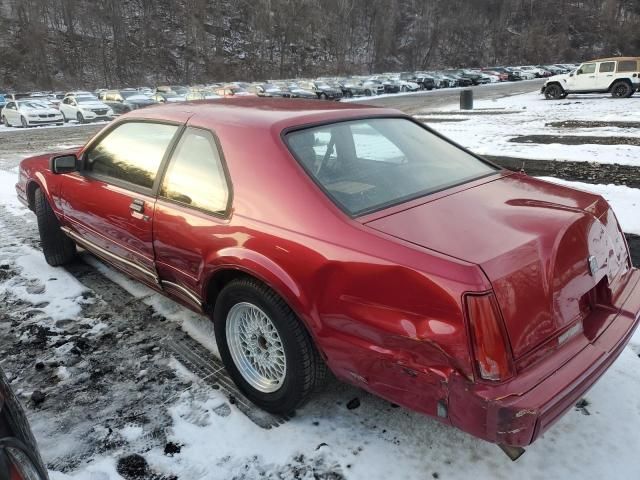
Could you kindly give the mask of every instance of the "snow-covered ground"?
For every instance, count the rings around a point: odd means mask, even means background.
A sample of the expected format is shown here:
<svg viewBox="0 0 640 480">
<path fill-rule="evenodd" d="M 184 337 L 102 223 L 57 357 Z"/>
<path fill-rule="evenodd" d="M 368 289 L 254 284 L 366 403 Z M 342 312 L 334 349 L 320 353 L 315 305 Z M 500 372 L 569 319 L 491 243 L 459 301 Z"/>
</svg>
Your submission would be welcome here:
<svg viewBox="0 0 640 480">
<path fill-rule="evenodd" d="M 516 95 L 493 100 L 475 101 L 475 113 L 464 114 L 455 105 L 415 116 L 433 128 L 478 154 L 533 159 L 582 161 L 640 166 L 640 147 L 632 145 L 599 145 L 589 144 L 579 145 L 528 143 L 514 143 L 509 140 L 524 135 L 548 135 L 594 137 L 627 137 L 640 140 L 640 129 L 609 126 L 593 128 L 555 128 L 546 126 L 547 123 L 574 120 L 609 122 L 640 122 L 640 93 L 629 99 L 615 99 L 608 95 L 571 96 L 561 101 L 547 101 L 538 91 L 523 95 Z"/>
<path fill-rule="evenodd" d="M 84 254 L 81 265 L 67 270 L 47 266 L 39 250 L 34 216 L 17 201 L 14 191 L 17 158 L 3 158 L 0 173 L 0 300 L 5 306 L 0 316 L 0 363 L 28 409 L 28 414 L 53 480 L 122 480 L 123 457 L 135 464 L 134 454 L 142 455 L 149 468 L 143 479 L 218 480 L 237 479 L 466 479 L 634 479 L 640 475 L 640 333 L 636 333 L 615 364 L 586 395 L 584 407 L 572 409 L 514 464 L 496 447 L 423 416 L 392 405 L 352 387 L 334 383 L 283 425 L 266 430 L 253 423 L 228 396 L 196 377 L 175 359 L 165 357 L 156 348 L 158 340 L 183 330 L 215 354 L 215 343 L 209 322 Z M 461 123 L 433 123 L 434 127 L 480 153 L 515 155 L 491 148 L 503 148 L 503 136 L 530 133 L 552 120 L 622 118 L 621 104 L 598 97 L 566 101 L 555 103 L 541 101 L 533 94 L 498 101 L 499 108 L 527 107 L 524 113 L 493 116 L 475 116 Z M 626 233 L 640 233 L 640 191 L 623 187 L 571 183 L 576 187 L 603 194 L 612 204 Z M 596 145 L 591 158 L 605 162 L 615 159 L 609 149 Z M 46 392 L 47 400 L 40 406 L 29 400 L 36 387 Z M 521 154 L 529 158 L 545 158 L 546 146 Z M 35 373 L 34 362 L 44 362 L 43 370 Z"/>
</svg>

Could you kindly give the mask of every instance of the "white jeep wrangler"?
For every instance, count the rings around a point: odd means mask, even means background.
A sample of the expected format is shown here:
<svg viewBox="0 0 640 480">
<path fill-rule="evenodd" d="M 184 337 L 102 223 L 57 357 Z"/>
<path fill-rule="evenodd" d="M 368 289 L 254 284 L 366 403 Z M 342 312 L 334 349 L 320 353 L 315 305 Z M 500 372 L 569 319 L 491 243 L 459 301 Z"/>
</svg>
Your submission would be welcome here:
<svg viewBox="0 0 640 480">
<path fill-rule="evenodd" d="M 541 91 L 547 99 L 563 99 L 569 94 L 599 93 L 610 92 L 614 98 L 629 98 L 640 86 L 640 58 L 621 57 L 590 61 L 580 65 L 578 69 L 568 74 L 555 75 L 547 79 Z"/>
</svg>

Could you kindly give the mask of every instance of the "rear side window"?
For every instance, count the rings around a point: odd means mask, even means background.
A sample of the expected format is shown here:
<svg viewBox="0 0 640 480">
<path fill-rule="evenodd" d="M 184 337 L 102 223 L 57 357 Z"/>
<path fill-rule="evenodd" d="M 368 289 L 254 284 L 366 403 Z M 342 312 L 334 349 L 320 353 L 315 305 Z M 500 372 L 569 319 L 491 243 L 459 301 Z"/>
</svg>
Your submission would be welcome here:
<svg viewBox="0 0 640 480">
<path fill-rule="evenodd" d="M 173 201 L 213 213 L 220 214 L 226 212 L 229 199 L 229 191 L 223 166 L 217 147 L 211 133 L 205 130 L 193 128 L 188 128 L 180 140 L 170 162 L 162 184 L 160 195 Z"/>
<path fill-rule="evenodd" d="M 376 118 L 342 122 L 290 132 L 286 137 L 287 144 L 298 161 L 330 198 L 349 214 L 358 216 L 494 173 L 497 169 L 475 157 L 410 120 L 401 118 Z"/>
<path fill-rule="evenodd" d="M 145 122 L 128 122 L 120 125 L 110 132 L 88 151 L 86 155 L 86 169 L 94 174 L 129 183 L 140 187 L 152 189 L 160 164 L 172 139 L 178 130 L 178 126 Z"/>
<path fill-rule="evenodd" d="M 600 64 L 599 69 L 599 73 L 610 73 L 614 71 L 615 69 L 615 62 L 605 62 Z"/>
<path fill-rule="evenodd" d="M 619 61 L 618 64 L 618 72 L 634 72 L 638 71 L 638 66 L 637 64 L 638 62 L 634 60 L 627 60 L 623 61 Z"/>
</svg>

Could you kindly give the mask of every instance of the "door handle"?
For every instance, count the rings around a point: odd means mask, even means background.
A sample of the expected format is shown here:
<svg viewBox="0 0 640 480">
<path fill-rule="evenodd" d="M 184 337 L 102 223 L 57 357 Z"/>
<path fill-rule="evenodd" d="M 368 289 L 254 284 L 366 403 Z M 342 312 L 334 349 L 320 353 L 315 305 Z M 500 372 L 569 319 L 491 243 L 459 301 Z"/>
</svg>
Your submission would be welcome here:
<svg viewBox="0 0 640 480">
<path fill-rule="evenodd" d="M 144 210 L 144 201 L 140 199 L 133 199 L 133 200 L 129 207 L 130 209 L 131 210 L 138 213 L 142 213 Z"/>
<path fill-rule="evenodd" d="M 129 207 L 133 218 L 140 219 L 144 221 L 149 221 L 150 217 L 144 214 L 144 201 L 140 199 L 133 199 L 133 200 Z"/>
</svg>

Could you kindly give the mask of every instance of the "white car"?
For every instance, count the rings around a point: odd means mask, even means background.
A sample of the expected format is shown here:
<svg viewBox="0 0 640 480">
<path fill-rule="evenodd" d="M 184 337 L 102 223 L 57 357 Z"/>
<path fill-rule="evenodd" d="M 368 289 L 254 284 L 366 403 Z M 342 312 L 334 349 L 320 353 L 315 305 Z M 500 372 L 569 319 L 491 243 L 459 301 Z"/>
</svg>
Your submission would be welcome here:
<svg viewBox="0 0 640 480">
<path fill-rule="evenodd" d="M 53 124 L 62 125 L 64 121 L 62 115 L 59 111 L 43 102 L 33 99 L 26 98 L 14 101 L 9 101 L 2 110 L 0 114 L 2 122 L 5 126 L 21 126 L 25 128 L 38 125 L 49 125 Z"/>
<path fill-rule="evenodd" d="M 538 78 L 543 76 L 544 72 L 540 69 L 534 66 L 521 66 L 517 67 L 519 70 L 533 74 L 535 78 Z"/>
<path fill-rule="evenodd" d="M 640 86 L 640 57 L 617 57 L 586 62 L 582 64 L 574 72 L 553 76 L 547 79 L 541 91 L 547 99 L 561 99 L 570 94 L 603 93 L 610 93 L 615 98 L 630 98 Z"/>
<path fill-rule="evenodd" d="M 531 72 L 533 71 L 524 70 L 519 67 L 515 67 L 510 69 L 513 71 L 519 73 L 521 79 L 524 80 L 528 80 L 535 79 L 536 77 L 535 73 Z"/>
<path fill-rule="evenodd" d="M 107 105 L 102 102 L 92 94 L 85 92 L 76 92 L 78 93 L 67 94 L 59 106 L 61 112 L 64 118 L 64 121 L 75 120 L 79 123 L 84 123 L 89 121 L 108 120 L 112 120 L 114 115 L 113 110 Z"/>
</svg>

